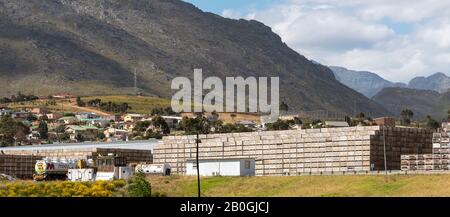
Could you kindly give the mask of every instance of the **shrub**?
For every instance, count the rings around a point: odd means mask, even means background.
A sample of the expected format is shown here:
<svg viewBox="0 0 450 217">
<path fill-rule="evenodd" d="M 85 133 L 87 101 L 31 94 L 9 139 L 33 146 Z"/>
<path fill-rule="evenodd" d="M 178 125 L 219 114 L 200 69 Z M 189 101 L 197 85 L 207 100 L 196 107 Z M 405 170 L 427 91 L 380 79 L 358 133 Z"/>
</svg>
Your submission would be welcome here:
<svg viewBox="0 0 450 217">
<path fill-rule="evenodd" d="M 133 178 L 129 180 L 128 191 L 128 195 L 132 197 L 150 197 L 151 195 L 151 185 L 147 180 L 145 174 L 141 172 L 137 172 Z"/>
</svg>

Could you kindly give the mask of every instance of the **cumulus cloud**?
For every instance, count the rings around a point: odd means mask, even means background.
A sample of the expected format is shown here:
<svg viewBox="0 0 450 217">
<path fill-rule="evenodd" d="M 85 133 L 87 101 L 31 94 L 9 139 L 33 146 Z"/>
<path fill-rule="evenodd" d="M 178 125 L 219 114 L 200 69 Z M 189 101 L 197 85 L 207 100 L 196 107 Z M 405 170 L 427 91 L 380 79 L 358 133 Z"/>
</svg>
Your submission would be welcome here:
<svg viewBox="0 0 450 217">
<path fill-rule="evenodd" d="M 437 72 L 450 73 L 450 13 L 450 1 L 442 0 L 424 0 L 420 1 L 400 0 L 395 1 L 387 0 L 367 0 L 363 1 L 355 0 L 285 0 L 272 7 L 260 10 L 247 9 L 233 10 L 225 10 L 222 15 L 227 17 L 259 20 L 272 28 L 290 47 L 309 58 L 327 65 L 335 65 L 347 67 L 351 69 L 373 71 L 390 80 L 407 82 L 413 77 L 420 75 L 427 75 Z M 404 33 L 402 29 L 409 29 Z"/>
</svg>

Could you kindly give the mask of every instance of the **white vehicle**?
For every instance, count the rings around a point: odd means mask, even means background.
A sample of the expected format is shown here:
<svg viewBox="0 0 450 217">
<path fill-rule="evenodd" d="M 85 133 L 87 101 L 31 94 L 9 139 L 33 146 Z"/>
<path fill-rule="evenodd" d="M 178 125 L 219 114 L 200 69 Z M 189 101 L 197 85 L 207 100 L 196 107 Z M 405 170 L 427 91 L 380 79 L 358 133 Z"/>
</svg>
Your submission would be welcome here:
<svg viewBox="0 0 450 217">
<path fill-rule="evenodd" d="M 112 154 L 108 154 L 107 156 L 96 156 L 92 159 L 88 159 L 87 161 L 79 161 L 77 164 L 77 169 L 72 169 L 68 171 L 67 176 L 70 181 L 83 181 L 81 182 L 90 181 L 98 181 L 96 180 L 111 181 L 117 179 L 127 179 L 131 178 L 134 174 L 134 168 L 127 166 L 125 158 L 116 156 Z"/>
<path fill-rule="evenodd" d="M 68 180 L 71 181 L 78 181 L 83 182 L 94 181 L 96 180 L 96 176 L 95 169 L 91 168 L 88 168 L 84 169 L 69 169 L 67 175 Z"/>
<path fill-rule="evenodd" d="M 171 172 L 171 166 L 168 164 L 138 164 L 135 169 L 136 173 L 139 172 L 143 172 L 144 174 L 155 175 L 170 176 Z"/>
</svg>

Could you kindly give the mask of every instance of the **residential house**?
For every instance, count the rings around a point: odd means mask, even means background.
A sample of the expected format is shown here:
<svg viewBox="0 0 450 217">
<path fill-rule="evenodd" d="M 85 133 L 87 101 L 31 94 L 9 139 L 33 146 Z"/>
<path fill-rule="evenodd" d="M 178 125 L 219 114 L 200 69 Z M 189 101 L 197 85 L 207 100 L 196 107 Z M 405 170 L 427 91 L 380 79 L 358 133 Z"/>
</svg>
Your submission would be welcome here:
<svg viewBox="0 0 450 217">
<path fill-rule="evenodd" d="M 35 114 L 36 115 L 45 115 L 49 113 L 49 110 L 47 108 L 43 107 L 39 107 L 31 109 L 31 113 Z"/>
<path fill-rule="evenodd" d="M 68 125 L 70 124 L 74 124 L 78 122 L 78 119 L 72 116 L 68 116 L 60 118 L 58 120 L 59 123 Z"/>
<path fill-rule="evenodd" d="M 114 127 L 109 127 L 104 131 L 105 137 L 106 137 L 108 141 L 124 141 L 128 139 L 128 132 L 127 130 L 112 128 Z"/>
<path fill-rule="evenodd" d="M 48 121 L 49 120 L 57 120 L 65 116 L 62 115 L 64 114 L 58 113 L 51 113 L 47 114 Z"/>
<path fill-rule="evenodd" d="M 53 98 L 60 99 L 64 99 L 75 98 L 75 96 L 69 93 L 58 93 L 54 95 L 53 94 Z"/>
<path fill-rule="evenodd" d="M 5 108 L 4 108 L 0 110 L 0 116 L 7 116 L 12 114 L 14 112 L 12 110 Z"/>
<path fill-rule="evenodd" d="M 328 127 L 335 127 L 333 128 L 342 127 L 349 127 L 349 124 L 347 122 L 343 121 L 325 121 L 325 126 Z"/>
<path fill-rule="evenodd" d="M 75 116 L 76 118 L 80 120 L 81 119 L 91 119 L 100 118 L 100 116 L 95 113 L 77 113 Z"/>
<path fill-rule="evenodd" d="M 126 114 L 123 118 L 124 121 L 127 122 L 136 122 L 141 120 L 145 117 L 143 115 L 139 114 Z"/>
<path fill-rule="evenodd" d="M 100 129 L 94 126 L 85 126 L 71 125 L 67 125 L 65 131 L 68 135 L 69 134 L 71 140 L 74 141 L 79 141 L 81 136 L 82 140 L 95 140 L 97 136 L 100 131 Z"/>
<path fill-rule="evenodd" d="M 82 118 L 78 120 L 88 126 L 96 126 L 105 127 L 111 122 L 108 120 L 106 120 L 102 118 L 88 118 L 86 119 Z"/>
<path fill-rule="evenodd" d="M 11 117 L 15 119 L 19 119 L 23 120 L 25 119 L 29 116 L 29 112 L 25 111 L 19 111 L 17 112 L 13 112 L 11 115 Z"/>
</svg>

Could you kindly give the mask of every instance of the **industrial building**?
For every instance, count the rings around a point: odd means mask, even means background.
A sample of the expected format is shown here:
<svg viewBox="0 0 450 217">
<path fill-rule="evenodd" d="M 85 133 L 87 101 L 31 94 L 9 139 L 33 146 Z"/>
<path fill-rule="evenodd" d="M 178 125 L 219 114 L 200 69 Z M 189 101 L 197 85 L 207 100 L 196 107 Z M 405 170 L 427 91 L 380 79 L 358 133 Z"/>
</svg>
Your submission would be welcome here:
<svg viewBox="0 0 450 217">
<path fill-rule="evenodd" d="M 118 155 L 125 158 L 128 163 L 153 163 L 152 150 L 159 142 L 158 140 L 147 140 L 145 141 L 117 142 L 109 143 L 94 143 L 88 142 L 84 143 L 62 144 L 41 145 L 8 147 L 0 148 L 0 173 L 2 173 L 25 179 L 29 179 L 33 176 L 35 162 L 44 158 L 71 159 L 86 159 L 93 156 L 113 154 Z"/>
<path fill-rule="evenodd" d="M 229 159 L 205 159 L 199 160 L 199 174 L 202 176 L 255 176 L 255 159 Z M 196 160 L 186 160 L 186 175 L 197 175 L 197 165 Z"/>
<path fill-rule="evenodd" d="M 401 164 L 401 155 L 408 154 L 426 154 L 432 152 L 432 130 L 424 129 L 378 126 L 330 128 L 315 129 L 242 133 L 220 134 L 200 135 L 199 154 L 201 175 L 212 175 L 212 171 L 224 174 L 223 170 L 217 170 L 218 165 L 225 165 L 230 159 L 255 159 L 255 175 L 297 175 L 313 173 L 341 173 L 359 171 L 383 171 L 385 167 L 389 170 L 400 170 Z M 162 164 L 167 163 L 171 165 L 172 173 L 188 175 L 196 174 L 193 170 L 193 161 L 196 157 L 196 135 L 190 136 L 171 136 L 163 138 L 163 143 L 154 148 L 153 155 L 154 163 Z M 233 175 L 238 171 L 234 168 Z"/>
</svg>

